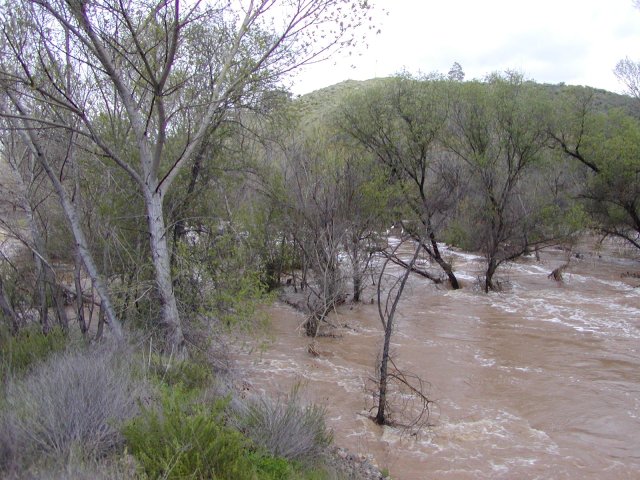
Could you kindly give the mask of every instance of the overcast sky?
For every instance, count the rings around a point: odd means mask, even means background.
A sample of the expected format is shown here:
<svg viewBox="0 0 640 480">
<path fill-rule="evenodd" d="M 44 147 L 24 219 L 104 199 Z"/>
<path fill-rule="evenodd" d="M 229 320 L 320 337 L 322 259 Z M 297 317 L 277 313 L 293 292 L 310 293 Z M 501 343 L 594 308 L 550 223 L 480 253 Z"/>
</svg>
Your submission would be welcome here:
<svg viewBox="0 0 640 480">
<path fill-rule="evenodd" d="M 625 57 L 640 61 L 640 11 L 629 0 L 374 0 L 377 9 L 385 8 L 388 15 L 378 16 L 379 35 L 369 38 L 367 50 L 361 49 L 361 56 L 338 56 L 319 65 L 308 67 L 298 75 L 292 91 L 302 94 L 349 79 L 361 80 L 392 75 L 404 69 L 414 74 L 438 71 L 446 74 L 454 62 L 459 62 L 468 79 L 481 78 L 491 72 L 509 69 L 521 71 L 527 78 L 543 83 L 560 83 L 591 86 L 619 92 L 623 89 L 612 73 L 617 61 Z"/>
</svg>

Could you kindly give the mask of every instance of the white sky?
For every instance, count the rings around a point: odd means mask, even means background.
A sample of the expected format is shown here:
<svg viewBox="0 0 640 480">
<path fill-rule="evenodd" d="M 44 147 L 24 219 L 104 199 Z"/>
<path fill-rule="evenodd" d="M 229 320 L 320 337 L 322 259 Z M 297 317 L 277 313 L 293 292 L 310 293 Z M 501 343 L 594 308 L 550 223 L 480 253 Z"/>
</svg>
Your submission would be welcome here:
<svg viewBox="0 0 640 480">
<path fill-rule="evenodd" d="M 382 31 L 379 35 L 368 37 L 368 48 L 362 48 L 359 55 L 339 55 L 319 65 L 309 66 L 299 73 L 293 86 L 294 93 L 302 94 L 349 79 L 360 80 L 391 75 L 404 69 L 414 74 L 438 71 L 446 74 L 454 62 L 460 63 L 468 79 L 481 78 L 489 73 L 508 69 L 521 71 L 527 78 L 543 83 L 560 83 L 591 86 L 619 92 L 624 89 L 612 72 L 618 60 L 627 57 L 640 61 L 640 10 L 634 7 L 631 0 L 372 0 L 378 11 L 383 7 L 388 15 L 378 15 L 377 24 Z"/>
</svg>

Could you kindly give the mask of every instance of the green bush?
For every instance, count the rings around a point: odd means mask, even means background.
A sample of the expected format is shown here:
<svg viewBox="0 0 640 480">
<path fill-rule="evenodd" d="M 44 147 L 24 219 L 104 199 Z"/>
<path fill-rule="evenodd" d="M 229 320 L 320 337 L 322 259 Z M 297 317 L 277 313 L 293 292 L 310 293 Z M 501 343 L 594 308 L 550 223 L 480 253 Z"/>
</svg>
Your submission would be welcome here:
<svg viewBox="0 0 640 480">
<path fill-rule="evenodd" d="M 447 227 L 443 233 L 443 241 L 447 244 L 465 250 L 472 250 L 473 246 L 469 236 L 469 226 L 464 224 L 459 220 L 455 220 Z"/>
<path fill-rule="evenodd" d="M 0 380 L 7 380 L 10 376 L 26 372 L 36 364 L 49 357 L 54 353 L 62 351 L 66 346 L 66 337 L 60 327 L 54 327 L 47 335 L 43 334 L 39 325 L 35 324 L 18 331 L 14 336 L 5 328 L 0 329 Z"/>
<path fill-rule="evenodd" d="M 213 377 L 210 367 L 204 359 L 176 361 L 170 364 L 165 364 L 162 357 L 154 354 L 151 358 L 150 365 L 150 372 L 159 380 L 163 383 L 169 386 L 179 386 L 185 390 L 192 391 L 202 389 L 208 386 L 211 382 Z"/>
<path fill-rule="evenodd" d="M 252 459 L 255 464 L 261 480 L 280 480 L 292 478 L 295 471 L 293 465 L 284 458 L 268 456 L 255 455 Z"/>
<path fill-rule="evenodd" d="M 163 394 L 161 410 L 145 409 L 141 416 L 128 423 L 123 431 L 131 452 L 150 478 L 179 479 L 190 478 L 194 479 L 239 480 L 256 478 L 255 468 L 249 459 L 248 442 L 239 432 L 225 426 L 222 417 L 226 402 L 218 401 L 213 406 L 199 405 L 191 405 L 183 392 L 179 388 Z"/>
<path fill-rule="evenodd" d="M 256 467 L 259 480 L 324 480 L 331 478 L 326 470 L 317 466 L 306 466 L 298 462 L 288 460 L 281 457 L 274 457 L 265 453 L 263 454 L 255 452 L 250 455 L 250 460 Z"/>
</svg>

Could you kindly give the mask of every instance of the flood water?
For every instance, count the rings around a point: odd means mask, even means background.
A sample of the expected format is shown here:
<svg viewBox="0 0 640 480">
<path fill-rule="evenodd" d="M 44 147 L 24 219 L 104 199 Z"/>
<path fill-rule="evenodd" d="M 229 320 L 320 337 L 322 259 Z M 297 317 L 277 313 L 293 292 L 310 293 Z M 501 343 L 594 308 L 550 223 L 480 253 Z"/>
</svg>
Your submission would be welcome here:
<svg viewBox="0 0 640 480">
<path fill-rule="evenodd" d="M 499 293 L 483 294 L 475 285 L 483 267 L 479 256 L 448 251 L 465 288 L 455 291 L 436 286 L 417 276 L 412 276 L 399 307 L 392 347 L 398 367 L 419 375 L 429 385 L 426 392 L 433 403 L 428 427 L 414 436 L 398 427 L 378 427 L 368 418 L 373 401 L 369 391 L 383 334 L 376 304 L 345 305 L 330 321 L 336 326 L 331 336 L 316 339 L 317 357 L 308 352 L 309 341 L 299 327 L 305 317 L 283 303 L 267 307 L 275 336 L 265 349 L 247 349 L 238 358 L 250 389 L 274 394 L 287 391 L 295 382 L 303 382 L 306 399 L 327 406 L 329 426 L 335 431 L 335 443 L 372 459 L 379 467 L 388 469 L 394 479 L 640 479 L 640 279 L 626 274 L 640 272 L 639 260 L 609 245 L 594 252 L 585 243 L 580 258 L 573 258 L 561 284 L 547 277 L 551 270 L 563 263 L 567 255 L 559 250 L 543 251 L 540 262 L 532 258 L 505 266 L 497 273 L 505 288 Z"/>
</svg>

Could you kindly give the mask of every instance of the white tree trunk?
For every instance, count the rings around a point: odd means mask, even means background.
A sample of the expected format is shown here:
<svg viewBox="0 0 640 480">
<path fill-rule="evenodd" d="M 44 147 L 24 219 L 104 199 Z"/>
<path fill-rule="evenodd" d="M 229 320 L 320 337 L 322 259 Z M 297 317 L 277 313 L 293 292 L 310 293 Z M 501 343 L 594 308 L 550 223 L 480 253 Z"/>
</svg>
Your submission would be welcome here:
<svg viewBox="0 0 640 480">
<path fill-rule="evenodd" d="M 123 336 L 121 324 L 115 313 L 107 286 L 101 276 L 94 261 L 76 209 L 67 192 L 45 156 L 39 141 L 32 130 L 26 129 L 19 131 L 25 142 L 30 148 L 33 154 L 44 170 L 52 183 L 60 202 L 76 243 L 76 247 L 88 274 L 101 300 L 101 304 L 105 310 L 108 323 L 114 335 L 118 340 L 122 340 Z M 11 99 L 21 115 L 24 111 L 17 99 L 10 95 Z M 30 125 L 26 122 L 22 122 L 25 127 Z"/>
<path fill-rule="evenodd" d="M 180 356 L 185 356 L 185 342 L 173 287 L 170 265 L 170 252 L 168 246 L 165 224 L 163 214 L 162 195 L 151 189 L 145 188 L 145 201 L 147 212 L 150 237 L 150 246 L 155 273 L 156 283 L 161 303 L 162 317 L 161 322 L 171 351 Z"/>
</svg>

